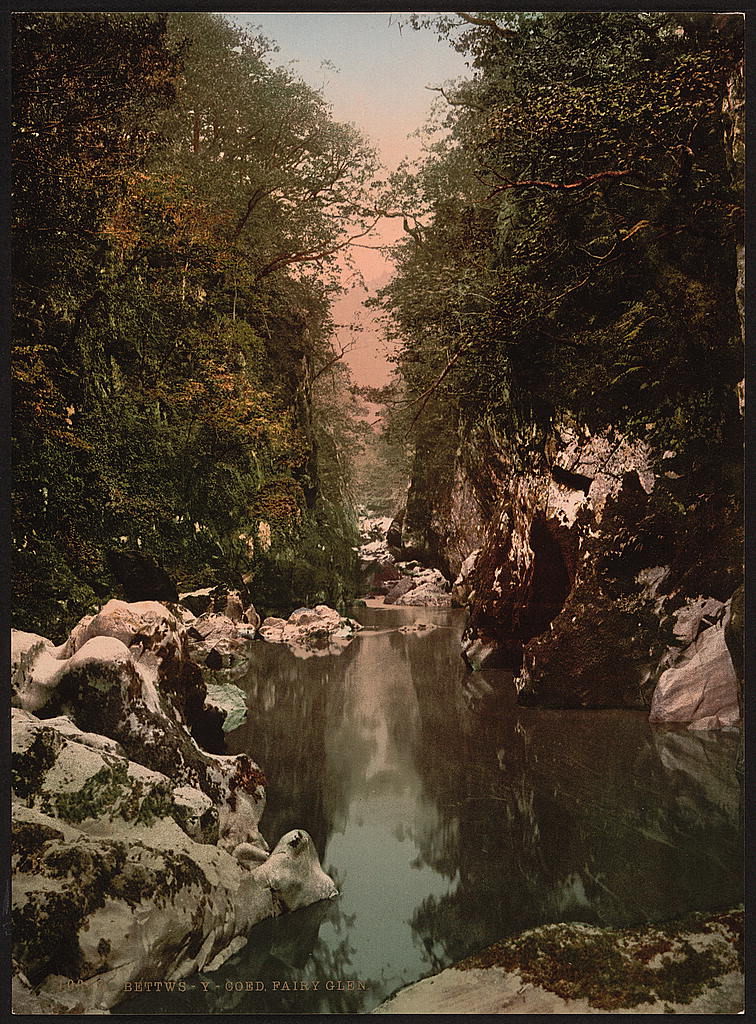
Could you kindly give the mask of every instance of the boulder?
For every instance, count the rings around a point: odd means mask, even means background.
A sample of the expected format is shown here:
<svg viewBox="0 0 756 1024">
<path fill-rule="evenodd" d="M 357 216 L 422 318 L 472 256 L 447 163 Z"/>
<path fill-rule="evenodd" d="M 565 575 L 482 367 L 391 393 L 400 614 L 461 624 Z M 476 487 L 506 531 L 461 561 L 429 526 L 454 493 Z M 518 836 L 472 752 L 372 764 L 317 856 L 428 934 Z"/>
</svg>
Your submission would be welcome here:
<svg viewBox="0 0 756 1024">
<path fill-rule="evenodd" d="M 241 619 L 237 623 L 225 615 L 213 612 L 205 612 L 193 621 L 187 631 L 189 642 L 189 651 L 192 661 L 211 669 L 227 668 L 248 660 L 251 653 L 250 643 L 250 632 L 239 628 Z"/>
<path fill-rule="evenodd" d="M 398 606 L 443 607 L 451 607 L 451 595 L 433 583 L 425 583 L 416 587 L 397 599 L 395 603 Z"/>
<path fill-rule="evenodd" d="M 189 663 L 181 633 L 173 637 L 183 660 L 171 662 L 177 674 L 168 678 L 160 674 L 166 663 L 140 658 L 138 644 L 130 648 L 116 636 L 87 636 L 97 620 L 129 639 L 129 616 L 120 608 L 117 620 L 110 614 L 83 620 L 62 648 L 39 644 L 27 649 L 11 679 L 13 707 L 49 719 L 65 714 L 79 731 L 112 739 L 130 760 L 171 779 L 175 785 L 197 788 L 210 797 L 217 816 L 218 841 L 229 847 L 243 841 L 259 841 L 258 823 L 265 805 L 264 775 L 246 754 L 230 757 L 205 753 L 190 733 L 209 729 L 207 721 L 223 720 L 217 709 L 204 707 L 207 693 L 200 671 Z M 198 684 L 190 702 L 178 686 L 182 677 L 188 676 Z M 164 608 L 162 617 L 155 612 L 154 622 L 164 622 L 169 614 Z M 155 650 L 160 650 L 160 632 L 154 632 Z M 124 606 L 138 619 L 139 606 Z M 61 654 L 74 647 L 76 652 L 67 658 Z"/>
<path fill-rule="evenodd" d="M 698 913 L 677 921 L 631 929 L 611 929 L 575 922 L 549 924 L 507 938 L 453 966 L 405 988 L 374 1009 L 373 1013 L 430 1014 L 523 1014 L 631 1013 L 734 1014 L 742 1012 L 744 997 L 743 956 L 743 912 L 740 908 L 720 913 Z"/>
<path fill-rule="evenodd" d="M 318 605 L 313 608 L 300 608 L 291 613 L 288 620 L 272 617 L 265 619 L 259 630 L 260 637 L 267 642 L 285 643 L 295 648 L 313 651 L 320 649 L 324 653 L 334 653 L 345 646 L 362 627 L 358 622 L 325 605 Z"/>
<path fill-rule="evenodd" d="M 694 642 L 687 647 L 677 662 L 662 673 L 654 690 L 649 718 L 653 722 L 671 722 L 688 724 L 692 728 L 702 729 L 735 726 L 740 719 L 737 678 L 726 642 L 724 626 L 720 623 L 710 627 L 698 635 Z"/>
<path fill-rule="evenodd" d="M 86 616 L 75 626 L 65 644 L 56 653 L 61 658 L 70 658 L 92 639 L 110 637 L 117 639 L 128 649 L 139 669 L 139 673 L 145 682 L 150 682 L 170 697 L 181 720 L 191 725 L 198 718 L 202 718 L 205 690 L 200 671 L 192 665 L 188 657 L 189 649 L 187 631 L 183 623 L 163 605 L 154 601 L 128 603 L 118 600 L 110 600 L 95 616 Z M 111 656 L 118 662 L 123 656 L 109 649 L 104 655 L 106 663 Z"/>
<path fill-rule="evenodd" d="M 414 579 L 406 577 L 401 579 L 395 584 L 391 588 L 386 594 L 384 601 L 385 604 L 392 604 L 397 603 L 398 599 L 414 589 L 417 585 Z"/>
<path fill-rule="evenodd" d="M 310 858 L 286 850 L 294 832 L 278 843 L 275 861 L 263 853 L 244 859 L 209 843 L 193 841 L 174 821 L 161 818 L 149 826 L 130 824 L 128 830 L 69 824 L 32 808 L 16 804 L 13 828 L 13 952 L 19 980 L 16 1012 L 105 1012 L 122 998 L 126 984 L 146 979 L 179 980 L 222 961 L 229 948 L 238 949 L 243 936 L 260 920 L 335 894 L 335 885 Z M 312 846 L 305 832 L 304 847 Z"/>
<path fill-rule="evenodd" d="M 117 604 L 80 622 L 65 645 L 56 648 L 42 637 L 15 634 L 12 714 L 14 1011 L 40 1014 L 105 1012 L 123 997 L 125 984 L 155 977 L 170 981 L 219 964 L 241 945 L 250 927 L 265 918 L 335 894 L 335 884 L 322 872 L 309 835 L 291 832 L 277 845 L 272 861 L 258 825 L 265 803 L 264 776 L 248 755 L 222 756 L 202 751 L 189 731 L 191 714 L 178 685 L 183 667 L 200 674 L 189 661 L 183 626 L 164 608 Z M 201 697 L 228 718 L 242 710 L 236 688 L 222 680 Z"/>
<path fill-rule="evenodd" d="M 259 876 L 265 879 L 281 911 L 292 911 L 324 899 L 333 899 L 339 894 L 332 879 L 323 872 L 312 840 L 308 833 L 302 830 L 293 830 L 283 836 L 265 862 L 258 870 Z"/>
</svg>

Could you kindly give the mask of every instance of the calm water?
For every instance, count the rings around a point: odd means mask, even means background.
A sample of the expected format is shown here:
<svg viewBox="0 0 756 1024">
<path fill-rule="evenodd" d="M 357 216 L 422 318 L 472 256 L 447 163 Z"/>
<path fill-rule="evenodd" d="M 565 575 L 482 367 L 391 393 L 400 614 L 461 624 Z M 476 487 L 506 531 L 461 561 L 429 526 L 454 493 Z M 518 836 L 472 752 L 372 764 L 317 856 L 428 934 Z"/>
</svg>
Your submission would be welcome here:
<svg viewBox="0 0 756 1024">
<path fill-rule="evenodd" d="M 343 654 L 303 658 L 278 645 L 257 644 L 255 664 L 238 683 L 249 694 L 249 722 L 228 736 L 229 753 L 249 751 L 269 775 L 268 804 L 261 825 L 271 847 L 286 830 L 301 826 L 312 834 L 324 867 L 337 881 L 341 897 L 257 926 L 247 946 L 216 972 L 189 979 L 185 994 L 135 996 L 113 1012 L 145 1013 L 366 1012 L 402 986 L 436 971 L 508 934 L 546 922 L 576 920 L 623 926 L 678 916 L 690 910 L 728 907 L 742 901 L 740 791 L 735 771 L 738 734 L 652 728 L 643 712 L 541 710 L 516 707 L 510 675 L 499 673 L 468 674 L 458 652 L 465 612 L 436 609 L 369 607 L 353 612 L 367 627 Z M 430 632 L 402 634 L 397 627 L 418 621 L 437 625 Z M 319 981 L 319 991 L 292 991 L 294 983 Z M 266 991 L 234 990 L 250 981 L 264 982 Z"/>
</svg>

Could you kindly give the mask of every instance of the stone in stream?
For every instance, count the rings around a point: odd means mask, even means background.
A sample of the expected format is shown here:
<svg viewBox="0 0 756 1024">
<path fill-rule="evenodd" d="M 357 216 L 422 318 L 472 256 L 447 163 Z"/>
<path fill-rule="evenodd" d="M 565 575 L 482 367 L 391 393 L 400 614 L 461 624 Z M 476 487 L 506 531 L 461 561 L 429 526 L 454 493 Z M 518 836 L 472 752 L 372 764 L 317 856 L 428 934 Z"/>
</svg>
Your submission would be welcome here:
<svg viewBox="0 0 756 1024">
<path fill-rule="evenodd" d="M 343 649 L 343 641 L 349 642 L 362 628 L 361 624 L 352 619 L 325 605 L 318 605 L 313 608 L 300 608 L 291 613 L 288 620 L 272 617 L 265 619 L 259 629 L 259 634 L 262 639 L 270 643 L 284 643 L 305 650 L 313 650 L 322 649 L 325 653 L 330 645 L 336 649 Z"/>
<path fill-rule="evenodd" d="M 210 669 L 228 668 L 248 661 L 251 654 L 251 646 L 249 642 L 254 636 L 254 629 L 245 629 L 240 620 L 236 622 L 222 613 L 205 612 L 190 623 L 187 632 L 191 660 Z"/>
</svg>

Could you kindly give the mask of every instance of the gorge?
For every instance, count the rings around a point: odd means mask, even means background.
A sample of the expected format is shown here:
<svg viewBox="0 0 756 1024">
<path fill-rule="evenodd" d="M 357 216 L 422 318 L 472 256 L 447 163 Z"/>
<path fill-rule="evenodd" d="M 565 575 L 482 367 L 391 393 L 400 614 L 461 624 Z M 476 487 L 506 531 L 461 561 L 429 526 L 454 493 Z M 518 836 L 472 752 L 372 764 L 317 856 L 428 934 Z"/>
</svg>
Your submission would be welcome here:
<svg viewBox="0 0 756 1024">
<path fill-rule="evenodd" d="M 323 94 L 274 61 L 271 41 L 216 14 L 33 14 L 16 15 L 14 63 L 14 445 L 11 673 L 14 1011 L 23 1013 L 736 1012 L 743 1006 L 743 721 L 744 103 L 742 18 L 738 15 L 613 12 L 406 14 L 406 33 L 430 33 L 467 60 L 468 76 L 442 86 L 421 157 L 387 172 L 357 127 L 337 121 Z M 393 271 L 370 299 L 369 347 L 382 331 L 391 347 L 389 382 L 358 380 L 333 309 L 360 252 L 390 222 L 404 224 L 400 240 L 382 244 Z"/>
</svg>

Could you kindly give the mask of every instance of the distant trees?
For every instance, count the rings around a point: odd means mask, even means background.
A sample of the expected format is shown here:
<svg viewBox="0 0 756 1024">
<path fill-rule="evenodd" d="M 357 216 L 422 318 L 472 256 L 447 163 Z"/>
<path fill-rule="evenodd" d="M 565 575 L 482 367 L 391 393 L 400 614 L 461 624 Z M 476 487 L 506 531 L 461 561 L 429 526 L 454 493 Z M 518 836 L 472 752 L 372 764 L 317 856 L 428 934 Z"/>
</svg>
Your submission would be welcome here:
<svg viewBox="0 0 756 1024">
<path fill-rule="evenodd" d="M 302 543 L 323 545 L 334 582 L 300 576 L 299 589 L 270 596 L 281 603 L 344 592 L 353 559 L 348 515 L 334 531 L 333 508 L 348 502 L 347 483 L 335 469 L 343 459 L 317 414 L 311 381 L 332 356 L 329 302 L 337 286 L 336 257 L 374 219 L 376 157 L 352 127 L 335 123 L 321 96 L 268 62 L 269 43 L 236 30 L 217 15 L 48 14 L 16 14 L 13 51 L 14 419 L 13 548 L 17 623 L 27 629 L 62 630 L 114 587 L 104 558 L 108 548 L 138 547 L 162 560 L 183 582 L 242 577 L 253 585 L 278 558 L 291 565 Z"/>
</svg>

